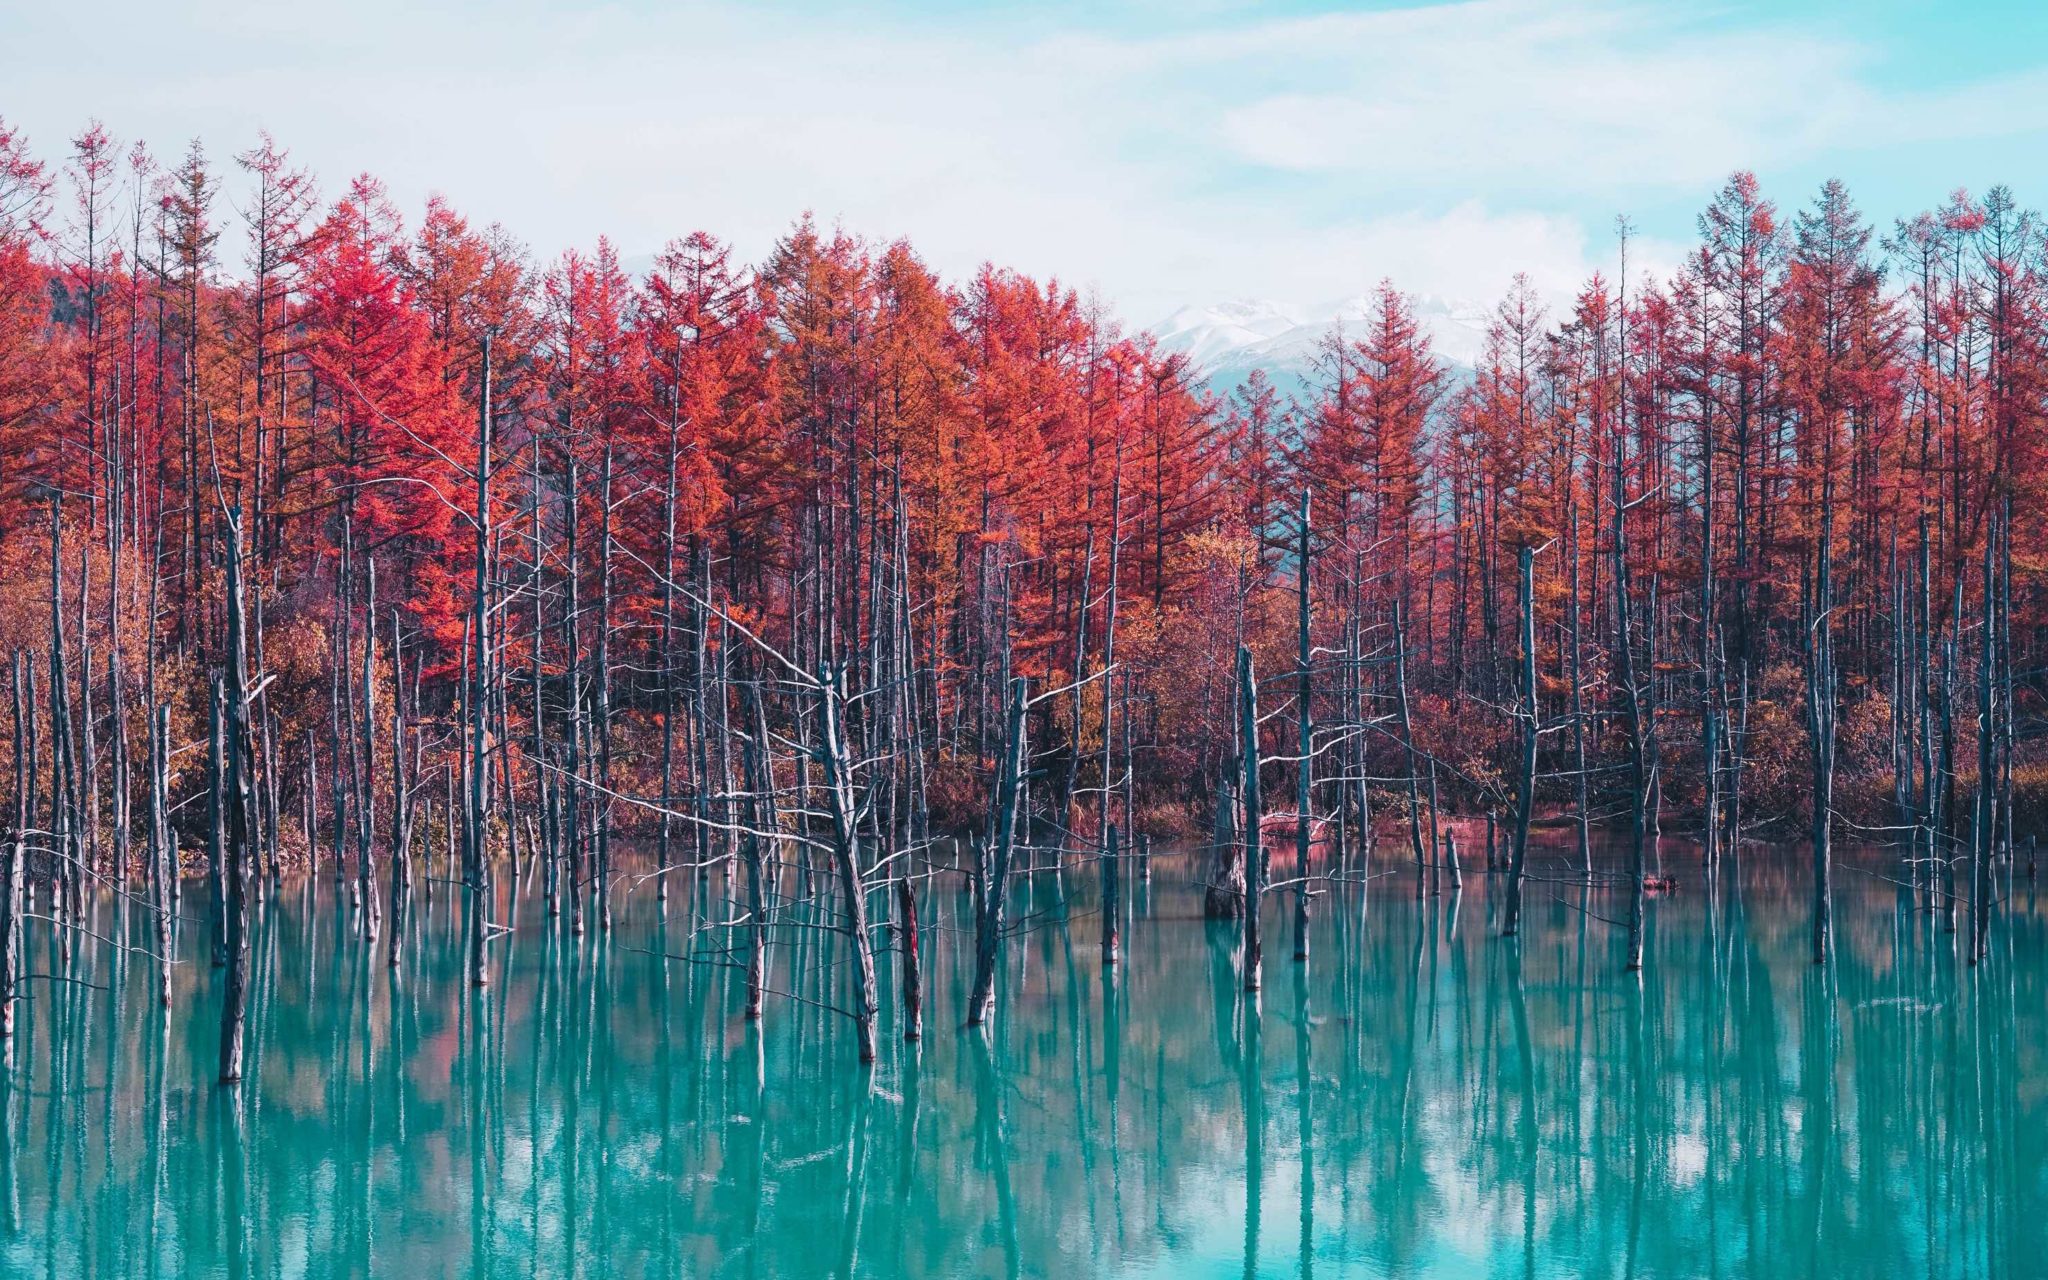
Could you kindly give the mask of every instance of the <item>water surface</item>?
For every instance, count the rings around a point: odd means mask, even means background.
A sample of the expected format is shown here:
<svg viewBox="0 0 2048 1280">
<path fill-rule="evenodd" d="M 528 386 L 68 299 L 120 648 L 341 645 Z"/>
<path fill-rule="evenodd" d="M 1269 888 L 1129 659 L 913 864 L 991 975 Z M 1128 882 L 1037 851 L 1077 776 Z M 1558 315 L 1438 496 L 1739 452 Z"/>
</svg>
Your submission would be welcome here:
<svg viewBox="0 0 2048 1280">
<path fill-rule="evenodd" d="M 907 1047 L 885 1008 L 881 1064 L 857 1068 L 833 935 L 798 912 L 773 949 L 766 1019 L 751 1027 L 723 935 L 691 935 L 692 904 L 623 894 L 611 934 L 575 936 L 508 874 L 497 889 L 518 927 L 493 947 L 494 984 L 479 994 L 462 984 L 460 896 L 415 909 L 398 971 L 363 941 L 326 875 L 289 880 L 255 929 L 248 1079 L 238 1090 L 214 1085 L 220 975 L 206 967 L 202 926 L 185 923 L 173 1009 L 158 1008 L 151 960 L 91 942 L 65 982 L 30 981 L 0 1100 L 0 1274 L 58 1276 L 1721 1276 L 2048 1275 L 2048 945 L 2033 888 L 2015 886 L 1985 966 L 1969 967 L 1882 851 L 1860 851 L 1837 880 L 1838 956 L 1824 969 L 1809 963 L 1807 877 L 1796 852 L 1754 849 L 1716 891 L 1675 851 L 1682 890 L 1651 905 L 1645 973 L 1623 973 L 1618 901 L 1562 883 L 1534 883 L 1520 942 L 1498 939 L 1499 884 L 1473 874 L 1461 894 L 1419 899 L 1398 872 L 1317 900 L 1311 962 L 1293 964 L 1287 903 L 1272 904 L 1265 992 L 1253 1003 L 1240 990 L 1236 928 L 1203 922 L 1188 868 L 1162 858 L 1128 905 L 1121 971 L 1103 970 L 1094 871 L 1022 881 L 1001 1012 L 992 1037 L 956 1027 L 972 948 L 956 879 L 927 895 L 928 1035 Z M 38 923 L 27 966 L 39 975 L 67 972 Z M 94 932 L 145 934 L 98 902 Z M 694 910 L 726 911 L 716 880 Z"/>
</svg>

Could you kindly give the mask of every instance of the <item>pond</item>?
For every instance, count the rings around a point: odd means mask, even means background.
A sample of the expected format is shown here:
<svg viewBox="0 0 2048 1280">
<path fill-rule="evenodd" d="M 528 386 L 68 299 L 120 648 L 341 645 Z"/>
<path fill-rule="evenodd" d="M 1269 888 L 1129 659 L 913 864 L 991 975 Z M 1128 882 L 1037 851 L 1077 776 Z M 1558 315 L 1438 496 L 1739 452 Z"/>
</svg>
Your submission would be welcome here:
<svg viewBox="0 0 2048 1280">
<path fill-rule="evenodd" d="M 0 1102 L 0 1274 L 59 1276 L 1446 1276 L 2037 1275 L 2048 1271 L 2048 955 L 2041 908 L 2023 873 L 1998 917 L 1991 960 L 1973 968 L 1881 849 L 1852 851 L 1836 879 L 1837 958 L 1823 969 L 1808 962 L 1808 880 L 1800 851 L 1753 847 L 1711 887 L 1683 849 L 1666 842 L 1680 891 L 1651 903 L 1644 973 L 1624 973 L 1618 897 L 1563 882 L 1534 883 L 1520 941 L 1498 938 L 1499 880 L 1468 873 L 1462 893 L 1420 898 L 1400 871 L 1317 898 L 1311 961 L 1291 962 L 1291 905 L 1271 902 L 1264 993 L 1242 995 L 1236 926 L 1204 922 L 1192 867 L 1164 857 L 1130 891 L 1121 968 L 1104 972 L 1094 870 L 1020 879 L 1000 1012 L 991 1035 L 958 1027 L 972 955 L 965 893 L 950 875 L 926 893 L 927 1033 L 908 1045 L 885 1007 L 880 1064 L 858 1068 L 832 933 L 798 907 L 772 947 L 765 1019 L 748 1025 L 735 957 L 689 921 L 726 912 L 717 881 L 660 907 L 647 884 L 621 896 L 611 933 L 573 936 L 532 884 L 503 874 L 491 986 L 463 984 L 460 894 L 414 907 L 398 970 L 356 933 L 343 891 L 325 873 L 286 881 L 253 934 L 248 1079 L 236 1090 L 214 1084 L 221 973 L 207 967 L 203 923 L 184 921 L 172 1009 L 157 1005 L 153 961 L 91 939 L 68 972 L 39 924 L 28 939 L 29 982 Z M 146 937 L 104 898 L 92 907 L 96 935 Z"/>
</svg>

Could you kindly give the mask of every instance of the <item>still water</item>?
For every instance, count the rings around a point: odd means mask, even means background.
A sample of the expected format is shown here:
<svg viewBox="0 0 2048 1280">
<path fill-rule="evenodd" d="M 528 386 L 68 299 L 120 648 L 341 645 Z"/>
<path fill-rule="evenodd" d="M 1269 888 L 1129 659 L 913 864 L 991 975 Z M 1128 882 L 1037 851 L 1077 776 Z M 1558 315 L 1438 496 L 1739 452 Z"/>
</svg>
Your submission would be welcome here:
<svg viewBox="0 0 2048 1280">
<path fill-rule="evenodd" d="M 1499 886 L 1472 874 L 1461 894 L 1419 900 L 1399 873 L 1317 899 L 1312 962 L 1292 964 L 1287 904 L 1274 903 L 1263 998 L 1242 997 L 1235 928 L 1204 923 L 1188 866 L 1163 858 L 1129 903 L 1122 971 L 1104 974 L 1093 871 L 1022 883 L 1001 1016 L 991 1039 L 956 1027 L 972 951 L 957 881 L 927 895 L 928 1032 L 920 1048 L 884 1029 L 884 1062 L 858 1071 L 830 932 L 792 923 L 774 947 L 765 1022 L 745 1025 L 740 975 L 678 894 L 663 918 L 647 885 L 621 897 L 612 933 L 577 937 L 546 915 L 538 889 L 501 879 L 517 928 L 493 947 L 494 984 L 478 995 L 462 984 L 460 897 L 415 908 L 400 970 L 360 939 L 326 875 L 287 882 L 254 934 L 249 1080 L 237 1091 L 214 1085 L 220 980 L 189 921 L 169 1015 L 156 1005 L 152 961 L 93 944 L 65 982 L 32 981 L 0 1098 L 0 1276 L 268 1276 L 2020 1276 L 2048 1274 L 2048 937 L 2023 878 L 1999 923 L 1992 962 L 1975 969 L 1893 876 L 1891 855 L 1865 850 L 1837 880 L 1838 959 L 1826 969 L 1808 963 L 1806 879 L 1797 852 L 1754 849 L 1714 892 L 1676 850 L 1681 892 L 1651 904 L 1646 973 L 1624 974 L 1615 898 L 1537 883 L 1520 943 L 1498 939 Z M 62 972 L 45 933 L 32 934 L 30 971 Z M 100 902 L 94 931 L 130 928 Z M 716 882 L 695 910 L 724 913 Z"/>
</svg>

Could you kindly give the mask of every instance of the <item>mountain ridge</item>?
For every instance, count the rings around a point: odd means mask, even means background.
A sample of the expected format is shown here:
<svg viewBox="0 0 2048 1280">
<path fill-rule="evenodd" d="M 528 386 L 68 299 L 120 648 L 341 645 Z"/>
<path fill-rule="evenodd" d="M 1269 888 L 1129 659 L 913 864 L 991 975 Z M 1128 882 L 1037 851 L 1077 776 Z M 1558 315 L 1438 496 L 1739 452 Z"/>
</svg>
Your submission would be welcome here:
<svg viewBox="0 0 2048 1280">
<path fill-rule="evenodd" d="M 1323 340 L 1340 322 L 1348 332 L 1361 332 L 1371 311 L 1372 297 L 1363 294 L 1327 306 L 1305 307 L 1272 300 L 1243 298 L 1180 307 L 1149 330 L 1163 350 L 1188 355 L 1202 384 L 1219 395 L 1228 395 L 1255 369 L 1262 369 L 1282 395 L 1303 399 L 1313 384 L 1316 359 Z M 1468 379 L 1482 354 L 1491 310 L 1462 300 L 1424 294 L 1411 296 L 1416 318 L 1454 382 Z"/>
</svg>

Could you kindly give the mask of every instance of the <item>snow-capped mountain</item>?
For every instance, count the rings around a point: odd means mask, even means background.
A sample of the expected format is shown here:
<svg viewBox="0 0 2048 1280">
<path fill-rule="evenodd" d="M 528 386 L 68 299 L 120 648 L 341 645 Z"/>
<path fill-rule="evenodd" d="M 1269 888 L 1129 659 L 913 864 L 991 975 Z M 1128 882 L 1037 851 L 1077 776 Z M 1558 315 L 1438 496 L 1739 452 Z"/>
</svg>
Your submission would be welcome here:
<svg viewBox="0 0 2048 1280">
<path fill-rule="evenodd" d="M 1260 346 L 1306 325 L 1310 318 L 1304 310 L 1284 304 L 1258 300 L 1236 300 L 1205 306 L 1193 305 L 1180 308 L 1151 330 L 1165 349 L 1185 353 L 1198 364 L 1206 366 L 1237 351 Z"/>
<path fill-rule="evenodd" d="M 1283 395 L 1301 395 L 1311 381 L 1321 341 L 1340 322 L 1349 334 L 1363 334 L 1373 304 L 1369 296 L 1360 296 L 1326 307 L 1298 307 L 1273 301 L 1243 300 L 1181 308 L 1151 329 L 1163 349 L 1188 354 L 1211 389 L 1226 395 L 1254 369 L 1263 369 Z M 1481 354 L 1490 317 L 1488 308 L 1429 295 L 1413 297 L 1416 317 L 1454 378 L 1466 376 Z"/>
</svg>

